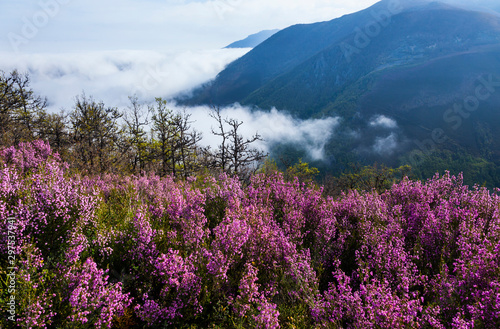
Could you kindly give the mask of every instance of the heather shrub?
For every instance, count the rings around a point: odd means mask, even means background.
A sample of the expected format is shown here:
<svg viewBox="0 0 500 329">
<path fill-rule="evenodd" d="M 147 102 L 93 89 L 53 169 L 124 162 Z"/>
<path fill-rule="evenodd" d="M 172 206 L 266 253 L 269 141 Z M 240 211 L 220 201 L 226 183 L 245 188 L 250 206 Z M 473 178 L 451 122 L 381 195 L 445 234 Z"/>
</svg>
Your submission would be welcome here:
<svg viewBox="0 0 500 329">
<path fill-rule="evenodd" d="M 73 328 L 145 328 L 491 328 L 500 328 L 500 201 L 496 191 L 464 186 L 461 177 L 446 175 L 424 182 L 404 180 L 383 193 L 350 191 L 335 199 L 322 197 L 322 188 L 296 180 L 287 180 L 279 173 L 254 175 L 247 185 L 232 177 L 192 177 L 184 181 L 152 175 L 82 177 L 68 173 L 65 165 L 41 141 L 0 151 L 0 224 L 2 228 L 0 255 L 2 286 L 0 297 L 2 312 L 11 295 L 6 288 L 6 275 L 12 265 L 16 266 L 16 322 L 22 327 Z M 6 316 L 0 319 L 1 327 L 14 326 Z M 15 233 L 15 244 L 9 247 L 9 230 Z"/>
<path fill-rule="evenodd" d="M 60 163 L 57 155 L 51 155 L 48 145 L 38 142 L 27 144 L 21 144 L 19 149 L 2 150 L 2 161 L 5 165 L 1 172 L 2 182 L 2 190 L 0 194 L 0 215 L 2 231 L 2 242 L 13 242 L 15 258 L 8 258 L 9 252 L 8 243 L 3 243 L 0 251 L 2 269 L 16 267 L 15 276 L 16 319 L 18 325 L 25 327 L 65 326 L 71 323 L 99 327 L 110 327 L 115 314 L 119 314 L 131 303 L 127 295 L 122 293 L 120 283 L 114 284 L 109 282 L 102 269 L 98 269 L 89 254 L 88 241 L 93 238 L 92 233 L 96 218 L 95 213 L 98 202 L 96 191 L 89 193 L 83 192 L 78 178 L 65 177 L 66 166 Z M 11 295 L 7 289 L 2 289 L 2 307 Z M 2 324 L 13 326 L 13 322 L 4 318 Z"/>
</svg>

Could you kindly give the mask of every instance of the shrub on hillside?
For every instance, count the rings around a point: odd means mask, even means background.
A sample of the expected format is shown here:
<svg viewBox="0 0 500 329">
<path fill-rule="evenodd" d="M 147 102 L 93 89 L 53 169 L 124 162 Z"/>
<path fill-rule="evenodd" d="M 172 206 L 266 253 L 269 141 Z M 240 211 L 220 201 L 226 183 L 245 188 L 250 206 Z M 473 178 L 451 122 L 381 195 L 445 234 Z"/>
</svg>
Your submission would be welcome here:
<svg viewBox="0 0 500 329">
<path fill-rule="evenodd" d="M 192 177 L 183 182 L 151 175 L 122 177 L 114 175 L 83 177 L 69 175 L 57 156 L 45 151 L 49 145 L 38 142 L 0 151 L 0 223 L 1 227 L 0 262 L 3 278 L 11 267 L 16 266 L 16 323 L 23 327 L 121 328 L 170 326 L 180 328 L 311 328 L 315 327 L 336 328 L 498 328 L 500 324 L 500 201 L 496 192 L 464 186 L 460 177 L 447 175 L 424 182 L 404 180 L 382 194 L 352 191 L 336 199 L 324 198 L 321 189 L 298 180 L 288 181 L 280 173 L 253 176 L 249 185 L 244 187 L 238 179 L 226 176 L 201 178 Z M 3 309 L 11 296 L 3 280 L 0 301 Z M 1 327 L 13 326 L 8 317 L 1 317 Z"/>
</svg>

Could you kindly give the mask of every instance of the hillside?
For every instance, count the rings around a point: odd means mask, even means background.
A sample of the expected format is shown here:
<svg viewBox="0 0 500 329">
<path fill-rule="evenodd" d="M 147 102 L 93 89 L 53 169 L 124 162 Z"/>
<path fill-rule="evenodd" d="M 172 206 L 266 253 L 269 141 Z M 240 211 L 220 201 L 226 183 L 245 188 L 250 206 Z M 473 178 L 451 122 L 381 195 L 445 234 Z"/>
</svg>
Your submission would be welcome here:
<svg viewBox="0 0 500 329">
<path fill-rule="evenodd" d="M 267 108 L 274 107 L 289 111 L 301 117 L 308 117 L 324 110 L 341 95 L 343 91 L 364 77 L 386 68 L 400 68 L 404 70 L 406 66 L 424 63 L 443 57 L 470 51 L 490 51 L 481 46 L 500 44 L 500 18 L 483 13 L 461 10 L 443 4 L 415 2 L 388 20 L 382 21 L 373 28 L 377 36 L 369 37 L 366 32 L 377 13 L 388 12 L 387 2 L 383 1 L 363 11 L 327 22 L 293 26 L 278 33 L 241 58 L 232 63 L 212 82 L 197 91 L 192 99 L 186 100 L 187 104 L 206 103 L 225 105 L 235 102 Z M 408 89 L 403 84 L 400 89 Z"/>
<path fill-rule="evenodd" d="M 232 63 L 212 81 L 196 90 L 193 97 L 183 100 L 184 104 L 208 104 L 227 105 L 235 102 L 264 109 L 276 108 L 303 119 L 330 116 L 340 117 L 343 123 L 327 147 L 326 170 L 341 170 L 350 162 L 382 162 L 393 166 L 408 164 L 419 167 L 435 166 L 429 171 L 448 169 L 454 166 L 435 167 L 439 159 L 454 157 L 463 164 L 462 171 L 488 171 L 487 178 L 496 180 L 500 171 L 495 169 L 500 162 L 500 135 L 495 128 L 500 121 L 500 96 L 497 91 L 500 79 L 500 16 L 487 13 L 462 9 L 438 2 L 410 1 L 399 7 L 394 7 L 392 1 L 382 1 L 365 10 L 327 22 L 292 26 L 277 33 L 241 58 Z M 395 125 L 390 129 L 372 124 L 379 117 L 393 121 Z M 302 153 L 293 147 L 285 152 L 300 157 Z M 277 147 L 275 151 L 283 153 L 283 147 Z M 470 109 L 458 112 L 457 107 Z M 441 135 L 436 142 L 433 134 Z"/>
</svg>

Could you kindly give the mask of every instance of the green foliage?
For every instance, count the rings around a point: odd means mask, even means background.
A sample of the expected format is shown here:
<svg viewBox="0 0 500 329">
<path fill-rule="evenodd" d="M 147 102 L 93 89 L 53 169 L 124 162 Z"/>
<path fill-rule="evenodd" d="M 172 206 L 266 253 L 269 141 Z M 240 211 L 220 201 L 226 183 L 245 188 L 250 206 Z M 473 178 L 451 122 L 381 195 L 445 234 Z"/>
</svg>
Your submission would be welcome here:
<svg viewBox="0 0 500 329">
<path fill-rule="evenodd" d="M 209 229 L 213 229 L 220 224 L 224 218 L 227 206 L 227 201 L 222 198 L 217 196 L 206 201 L 204 214 L 207 219 Z"/>
<path fill-rule="evenodd" d="M 257 172 L 259 174 L 272 175 L 280 171 L 277 164 L 276 161 L 270 158 L 266 158 L 266 159 L 262 165 Z"/>
<path fill-rule="evenodd" d="M 314 167 L 310 167 L 309 163 L 302 162 L 301 158 L 297 163 L 287 169 L 285 173 L 285 178 L 290 181 L 294 179 L 294 178 L 298 178 L 300 182 L 313 182 L 315 178 L 319 175 L 319 170 Z"/>
<path fill-rule="evenodd" d="M 280 304 L 278 309 L 280 313 L 280 323 L 282 328 L 289 329 L 298 329 L 315 328 L 315 325 L 310 316 L 310 310 L 306 305 L 297 303 L 291 303 L 287 304 Z"/>
<path fill-rule="evenodd" d="M 339 177 L 327 177 L 325 180 L 325 194 L 333 196 L 338 196 L 343 192 L 352 190 L 363 191 L 369 191 L 374 190 L 380 193 L 391 188 L 396 183 L 407 177 L 412 177 L 412 168 L 407 165 L 396 168 L 390 168 L 384 165 L 363 166 L 357 165 L 351 165 L 350 169 L 346 170 Z"/>
<path fill-rule="evenodd" d="M 484 158 L 472 155 L 463 150 L 458 149 L 456 150 L 438 150 L 426 156 L 420 165 L 414 168 L 414 172 L 417 178 L 426 179 L 436 172 L 443 173 L 447 171 L 455 175 L 463 172 L 464 182 L 467 185 L 472 186 L 476 184 L 489 188 L 493 188 L 500 185 L 500 166 L 497 164 Z"/>
</svg>

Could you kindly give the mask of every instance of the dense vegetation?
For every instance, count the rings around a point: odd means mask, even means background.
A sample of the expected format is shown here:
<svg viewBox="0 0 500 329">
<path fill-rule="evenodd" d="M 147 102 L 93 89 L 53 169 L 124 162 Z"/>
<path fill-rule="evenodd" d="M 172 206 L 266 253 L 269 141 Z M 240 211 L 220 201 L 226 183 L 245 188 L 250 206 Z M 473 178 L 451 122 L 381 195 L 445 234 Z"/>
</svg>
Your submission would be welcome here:
<svg viewBox="0 0 500 329">
<path fill-rule="evenodd" d="M 246 186 L 235 176 L 191 176 L 186 180 L 177 180 L 171 175 L 73 175 L 46 142 L 36 141 L 0 151 L 0 223 L 1 228 L 0 263 L 2 282 L 0 327 L 13 327 L 7 302 L 13 297 L 5 285 L 15 285 L 15 319 L 21 327 L 76 328 L 141 328 L 145 327 L 204 328 L 499 328 L 500 321 L 500 199 L 496 192 L 464 186 L 460 177 L 446 175 L 424 182 L 404 179 L 383 193 L 352 191 L 335 199 L 323 197 L 321 188 L 295 180 L 287 183 L 281 173 L 255 174 Z M 14 265 L 15 283 L 6 275 Z"/>
</svg>

